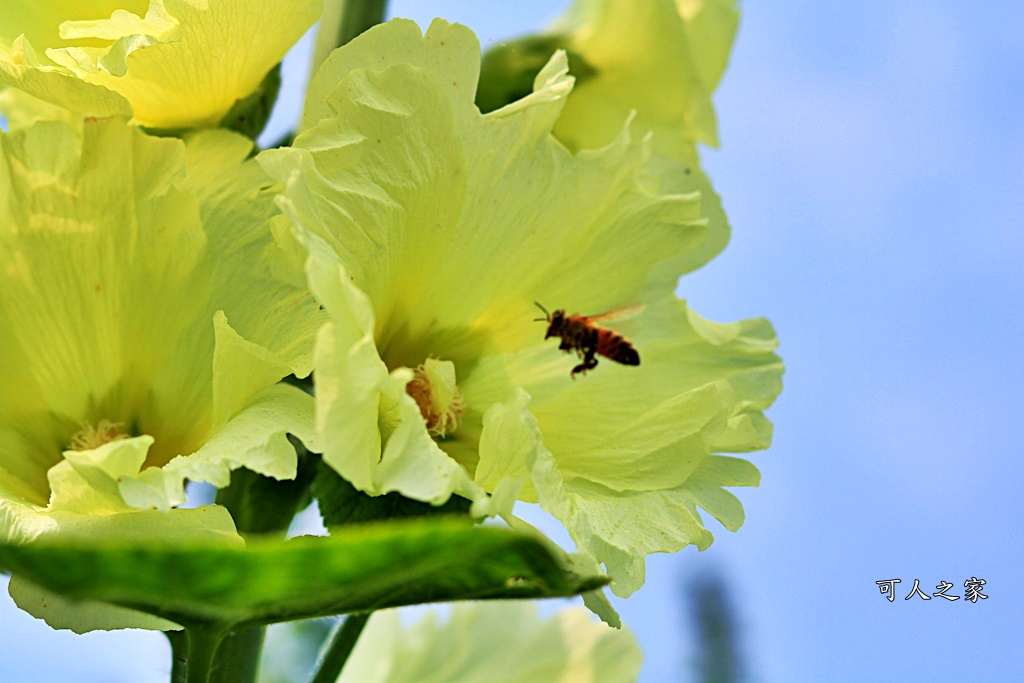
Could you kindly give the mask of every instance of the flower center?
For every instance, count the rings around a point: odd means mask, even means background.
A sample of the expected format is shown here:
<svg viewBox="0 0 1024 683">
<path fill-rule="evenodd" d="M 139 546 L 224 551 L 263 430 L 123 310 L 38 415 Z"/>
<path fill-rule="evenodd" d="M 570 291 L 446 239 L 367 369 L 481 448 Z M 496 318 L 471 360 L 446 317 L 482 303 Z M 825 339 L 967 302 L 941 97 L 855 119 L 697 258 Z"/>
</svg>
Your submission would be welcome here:
<svg viewBox="0 0 1024 683">
<path fill-rule="evenodd" d="M 124 432 L 124 423 L 114 422 L 102 418 L 95 426 L 87 422 L 83 422 L 80 430 L 71 437 L 67 450 L 78 451 L 92 450 L 111 442 L 129 438 L 128 434 Z"/>
<path fill-rule="evenodd" d="M 443 437 L 457 428 L 459 419 L 463 412 L 463 403 L 461 393 L 456 383 L 454 365 L 449 361 L 428 359 L 415 370 L 414 378 L 406 385 L 406 391 L 418 404 L 421 414 L 426 422 L 428 433 L 434 436 Z"/>
</svg>

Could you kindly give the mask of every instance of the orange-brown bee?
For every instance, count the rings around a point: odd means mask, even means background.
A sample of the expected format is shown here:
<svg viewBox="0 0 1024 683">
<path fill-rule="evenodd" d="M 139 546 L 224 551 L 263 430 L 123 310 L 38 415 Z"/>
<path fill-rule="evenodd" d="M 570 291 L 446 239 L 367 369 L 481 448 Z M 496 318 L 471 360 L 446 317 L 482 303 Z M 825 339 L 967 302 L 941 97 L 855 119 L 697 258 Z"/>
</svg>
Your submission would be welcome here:
<svg viewBox="0 0 1024 683">
<path fill-rule="evenodd" d="M 578 314 L 566 315 L 565 310 L 556 310 L 552 313 L 535 301 L 536 306 L 543 311 L 546 317 L 534 319 L 548 323 L 545 339 L 558 336 L 561 340 L 559 349 L 568 352 L 575 350 L 583 362 L 572 369 L 570 376 L 574 379 L 576 374 L 583 373 L 596 367 L 598 362 L 596 355 L 600 355 L 622 364 L 635 366 L 640 364 L 639 354 L 633 344 L 620 334 L 596 323 L 618 320 L 637 314 L 644 308 L 642 304 L 597 315 L 587 316 Z"/>
</svg>

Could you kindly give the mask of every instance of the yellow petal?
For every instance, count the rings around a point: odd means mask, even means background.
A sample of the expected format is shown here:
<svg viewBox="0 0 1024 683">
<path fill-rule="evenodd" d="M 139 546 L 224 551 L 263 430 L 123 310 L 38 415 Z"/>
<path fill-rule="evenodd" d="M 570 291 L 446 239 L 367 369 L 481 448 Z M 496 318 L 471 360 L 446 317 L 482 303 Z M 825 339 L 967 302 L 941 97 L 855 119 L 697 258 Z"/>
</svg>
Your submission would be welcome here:
<svg viewBox="0 0 1024 683">
<path fill-rule="evenodd" d="M 87 538 L 92 534 L 222 535 L 237 539 L 230 516 L 221 508 L 202 513 L 169 509 L 184 501 L 184 479 L 207 480 L 225 486 L 231 470 L 243 466 L 279 479 L 295 475 L 295 453 L 285 435 L 291 433 L 314 445 L 312 398 L 295 388 L 275 384 L 284 374 L 310 372 L 314 331 L 323 317 L 311 295 L 276 278 L 275 241 L 269 229 L 275 186 L 247 156 L 252 143 L 222 130 L 195 136 L 187 142 L 151 137 L 117 119 L 86 120 L 80 129 L 48 121 L 16 133 L 0 135 L 0 322 L 0 457 L 0 536 L 25 543 L 55 533 Z"/>
<path fill-rule="evenodd" d="M 565 609 L 547 618 L 541 618 L 535 605 L 528 602 L 495 601 L 455 604 L 447 618 L 441 619 L 436 611 L 428 612 L 413 625 L 404 627 L 400 612 L 389 610 L 375 613 L 345 667 L 339 683 L 417 683 L 442 680 L 451 683 L 632 683 L 640 672 L 641 650 L 628 629 L 613 629 L 594 621 L 586 610 L 576 607 Z"/>
<path fill-rule="evenodd" d="M 16 13 L 0 19 L 0 47 L 13 44 L 17 35 L 24 32 L 38 50 L 46 54 L 50 62 L 5 76 L 12 69 L 0 53 L 0 81 L 23 89 L 38 98 L 83 113 L 110 115 L 134 112 L 134 122 L 151 128 L 184 129 L 216 126 L 236 101 L 249 95 L 319 16 L 321 0 L 158 0 L 124 3 L 95 0 L 64 7 L 29 8 L 27 3 L 16 2 Z M 98 111 L 100 92 L 106 100 L 120 102 L 119 111 Z"/>
<path fill-rule="evenodd" d="M 584 78 L 570 98 L 554 133 L 573 149 L 597 148 L 615 138 L 630 113 L 635 111 L 638 134 L 653 132 L 655 149 L 681 159 L 694 141 L 717 146 L 716 118 L 710 97 L 723 72 L 739 20 L 732 0 L 579 0 L 555 29 L 569 32 L 568 46 L 584 60 L 593 73 Z"/>
</svg>

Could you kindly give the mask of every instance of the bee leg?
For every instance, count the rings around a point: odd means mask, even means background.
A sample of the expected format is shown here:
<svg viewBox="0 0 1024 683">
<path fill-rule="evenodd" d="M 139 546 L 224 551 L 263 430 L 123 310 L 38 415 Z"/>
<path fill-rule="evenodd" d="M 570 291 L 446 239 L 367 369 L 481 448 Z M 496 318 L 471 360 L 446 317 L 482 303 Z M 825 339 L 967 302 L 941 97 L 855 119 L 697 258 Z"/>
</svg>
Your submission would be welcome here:
<svg viewBox="0 0 1024 683">
<path fill-rule="evenodd" d="M 583 373 L 596 367 L 598 363 L 598 361 L 595 355 L 596 349 L 588 348 L 585 353 L 582 363 L 573 368 L 571 372 L 571 378 L 575 380 L 575 375 L 579 373 Z"/>
<path fill-rule="evenodd" d="M 572 344 L 565 340 L 563 340 L 560 344 L 558 348 L 564 351 L 570 351 L 574 348 Z"/>
</svg>

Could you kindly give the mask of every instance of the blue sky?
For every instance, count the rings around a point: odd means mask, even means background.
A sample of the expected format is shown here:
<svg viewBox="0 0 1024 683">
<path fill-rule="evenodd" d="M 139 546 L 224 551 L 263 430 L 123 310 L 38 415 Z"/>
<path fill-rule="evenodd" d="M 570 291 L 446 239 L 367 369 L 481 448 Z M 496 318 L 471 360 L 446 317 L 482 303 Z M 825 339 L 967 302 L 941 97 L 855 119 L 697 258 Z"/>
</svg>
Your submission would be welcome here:
<svg viewBox="0 0 1024 683">
<path fill-rule="evenodd" d="M 740 491 L 748 521 L 736 535 L 712 524 L 717 540 L 710 550 L 650 558 L 646 587 L 618 607 L 647 651 L 643 683 L 689 680 L 693 646 L 682 585 L 708 570 L 724 575 L 732 592 L 750 681 L 1024 681 L 1020 642 L 1024 621 L 1018 589 L 1024 557 L 1023 446 L 1015 428 L 1022 399 L 1024 310 L 1024 6 L 1006 2 L 833 3 L 767 0 L 746 3 L 734 56 L 716 98 L 723 149 L 705 154 L 706 168 L 722 196 L 733 226 L 733 242 L 715 261 L 681 281 L 679 292 L 701 315 L 722 321 L 765 315 L 776 325 L 787 370 L 784 393 L 768 415 L 776 425 L 773 449 L 751 457 L 763 472 L 761 488 Z M 4 601 L 0 601 L 1 671 L 18 670 L 3 681 L 166 681 L 167 650 L 158 634 L 118 633 L 81 636 L 53 632 Z M 476 29 L 484 43 L 536 28 L 558 11 L 551 2 L 483 3 L 405 1 L 392 3 L 394 13 L 426 23 L 436 14 Z M 972 575 L 987 580 L 988 601 L 903 600 L 916 577 L 929 595 L 943 579 L 959 594 Z M 901 578 L 894 603 L 880 596 L 875 580 Z"/>
<path fill-rule="evenodd" d="M 776 324 L 787 369 L 783 395 L 769 414 L 777 426 L 772 450 L 754 457 L 764 476 L 760 489 L 741 493 L 749 519 L 738 535 L 721 534 L 710 551 L 667 559 L 664 585 L 677 573 L 697 572 L 702 563 L 718 566 L 732 580 L 753 680 L 952 681 L 1022 680 L 1019 639 L 1024 626 L 1015 594 L 1022 558 L 1022 500 L 1012 487 L 1024 471 L 1012 416 L 1021 396 L 1021 343 L 1024 166 L 1022 12 L 1008 3 L 871 3 L 747 2 L 734 57 L 716 101 L 724 149 L 706 156 L 706 165 L 724 199 L 735 232 L 729 249 L 702 271 L 683 279 L 679 291 L 704 315 L 723 320 L 765 314 Z M 946 579 L 959 585 L 972 576 L 986 578 L 991 598 L 980 604 L 903 601 L 916 577 L 927 587 Z M 880 598 L 874 580 L 902 578 L 895 604 Z M 670 668 L 660 669 L 644 680 L 669 680 Z"/>
</svg>

